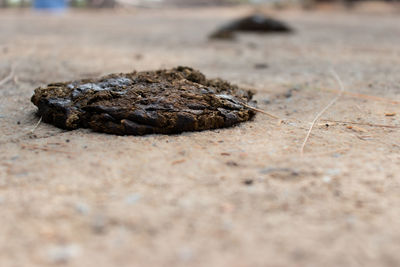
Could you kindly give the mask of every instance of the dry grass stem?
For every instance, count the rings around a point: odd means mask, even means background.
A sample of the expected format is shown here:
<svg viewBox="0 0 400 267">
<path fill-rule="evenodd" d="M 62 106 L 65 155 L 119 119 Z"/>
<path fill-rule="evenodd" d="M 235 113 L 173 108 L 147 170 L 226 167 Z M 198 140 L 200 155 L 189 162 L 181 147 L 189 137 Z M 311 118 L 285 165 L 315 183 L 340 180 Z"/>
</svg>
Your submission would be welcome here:
<svg viewBox="0 0 400 267">
<path fill-rule="evenodd" d="M 327 105 L 319 112 L 312 122 L 310 127 L 304 140 L 301 146 L 300 150 L 300 154 L 303 155 L 304 153 L 304 149 L 309 138 L 313 128 L 315 125 L 315 124 L 325 111 L 331 107 L 343 94 L 344 90 L 344 87 L 340 78 L 337 73 L 333 70 L 332 69 L 332 73 L 334 77 L 337 81 L 340 87 L 340 91 L 338 95 Z"/>
<path fill-rule="evenodd" d="M 367 123 L 357 122 L 349 121 L 333 120 L 325 119 L 322 121 L 331 122 L 347 124 L 361 125 L 366 126 L 374 127 L 391 128 L 400 128 L 400 126 L 394 125 L 376 124 L 371 123 Z"/>
<path fill-rule="evenodd" d="M 39 120 L 35 125 L 30 131 L 30 134 L 34 133 L 34 132 L 40 124 L 42 120 L 43 117 L 41 116 Z"/>
<path fill-rule="evenodd" d="M 283 121 L 277 116 L 272 114 L 265 111 L 264 110 L 253 107 L 244 103 L 240 103 L 244 106 L 255 111 L 259 112 L 268 116 L 272 118 L 277 119 L 281 121 Z"/>
<path fill-rule="evenodd" d="M 15 71 L 15 69 L 16 65 L 14 64 L 13 64 L 10 69 L 10 71 L 8 75 L 2 79 L 0 81 L 0 86 L 2 86 L 13 79 Z"/>
<path fill-rule="evenodd" d="M 54 149 L 53 149 L 46 147 L 42 147 L 37 145 L 31 144 L 33 145 L 28 144 L 24 144 L 20 146 L 22 147 L 20 148 L 24 149 L 35 150 L 40 150 L 48 152 L 54 152 L 66 154 L 72 154 L 72 153 L 65 151 Z"/>
</svg>

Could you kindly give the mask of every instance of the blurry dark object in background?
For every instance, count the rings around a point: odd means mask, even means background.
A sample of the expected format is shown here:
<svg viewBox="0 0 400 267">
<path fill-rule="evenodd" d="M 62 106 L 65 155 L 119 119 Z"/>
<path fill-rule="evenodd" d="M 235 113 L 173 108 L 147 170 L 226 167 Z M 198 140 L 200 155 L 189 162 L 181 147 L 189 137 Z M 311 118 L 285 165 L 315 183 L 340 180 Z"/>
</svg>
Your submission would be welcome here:
<svg viewBox="0 0 400 267">
<path fill-rule="evenodd" d="M 255 69 L 264 69 L 268 68 L 268 64 L 264 63 L 255 63 L 254 66 Z"/>
<path fill-rule="evenodd" d="M 294 31 L 287 25 L 281 21 L 270 18 L 263 15 L 257 14 L 258 15 L 253 15 L 240 19 L 234 21 L 228 24 L 221 27 L 215 32 L 210 35 L 210 38 L 215 39 L 234 39 L 235 35 L 234 36 L 235 32 L 243 32 L 266 33 L 290 33 Z"/>
<path fill-rule="evenodd" d="M 112 8 L 116 6 L 116 0 L 88 0 L 88 7 L 103 8 Z"/>
<path fill-rule="evenodd" d="M 229 0 L 164 0 L 163 3 L 164 1 L 167 5 L 180 6 L 221 6 L 226 5 L 239 4 L 240 2 L 241 1 Z M 247 1 L 243 2 L 244 3 Z"/>
</svg>

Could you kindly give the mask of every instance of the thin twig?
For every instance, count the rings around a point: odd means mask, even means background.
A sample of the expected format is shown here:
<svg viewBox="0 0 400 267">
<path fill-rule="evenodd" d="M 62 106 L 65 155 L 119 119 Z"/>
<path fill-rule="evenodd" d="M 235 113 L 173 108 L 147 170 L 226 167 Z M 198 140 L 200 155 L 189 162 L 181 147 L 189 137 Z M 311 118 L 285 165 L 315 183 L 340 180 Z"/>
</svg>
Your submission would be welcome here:
<svg viewBox="0 0 400 267">
<path fill-rule="evenodd" d="M 30 131 L 31 135 L 33 133 L 40 124 L 42 120 L 43 117 L 41 116 L 39 120 L 36 124 Z"/>
<path fill-rule="evenodd" d="M 48 152 L 54 152 L 68 154 L 72 154 L 71 152 L 59 150 L 46 147 L 42 147 L 38 145 L 32 144 L 33 145 L 27 144 L 22 144 L 21 147 L 23 149 L 40 150 Z"/>
<path fill-rule="evenodd" d="M 361 125 L 366 126 L 376 127 L 391 128 L 400 128 L 400 126 L 392 125 L 377 124 L 369 123 L 356 122 L 350 121 L 332 120 L 327 119 L 323 119 L 323 121 L 330 122 L 340 123 L 347 124 Z"/>
<path fill-rule="evenodd" d="M 20 84 L 19 79 L 17 75 L 14 75 L 13 80 L 13 82 L 17 85 L 19 85 Z"/>
<path fill-rule="evenodd" d="M 319 112 L 312 122 L 310 127 L 304 140 L 300 149 L 300 154 L 303 155 L 305 146 L 310 136 L 312 130 L 315 124 L 325 111 L 331 107 L 342 95 L 344 91 L 344 87 L 340 78 L 337 73 L 333 70 L 331 72 L 338 83 L 340 87 L 340 91 L 338 95 L 326 106 Z"/>
<path fill-rule="evenodd" d="M 244 103 L 240 103 L 244 106 L 255 111 L 262 113 L 272 118 L 276 119 L 281 120 L 280 118 L 276 116 L 261 109 L 256 108 L 251 106 Z"/>
</svg>

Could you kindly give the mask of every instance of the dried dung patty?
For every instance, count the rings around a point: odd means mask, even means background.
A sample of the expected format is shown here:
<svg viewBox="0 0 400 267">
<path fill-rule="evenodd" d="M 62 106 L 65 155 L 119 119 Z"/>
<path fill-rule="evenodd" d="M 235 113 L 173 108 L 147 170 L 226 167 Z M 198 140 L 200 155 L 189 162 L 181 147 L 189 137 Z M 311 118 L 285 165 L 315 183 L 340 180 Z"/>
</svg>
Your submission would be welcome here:
<svg viewBox="0 0 400 267">
<path fill-rule="evenodd" d="M 292 33 L 293 31 L 287 24 L 281 21 L 265 16 L 261 14 L 256 14 L 241 18 L 233 21 L 221 27 L 209 36 L 212 39 L 234 39 L 235 35 L 235 32 L 242 32 L 267 33 Z"/>
<path fill-rule="evenodd" d="M 108 75 L 100 78 L 61 83 L 54 83 L 36 89 L 31 100 L 38 108 L 38 115 L 42 116 L 44 121 L 65 129 L 90 128 L 95 131 L 121 135 L 167 134 L 180 133 L 186 131 L 197 131 L 227 127 L 249 120 L 255 115 L 254 111 L 246 106 L 251 100 L 253 93 L 247 90 L 243 90 L 234 85 L 219 79 L 208 79 L 200 72 L 188 67 L 179 67 L 169 70 L 164 70 L 114 74 Z"/>
</svg>

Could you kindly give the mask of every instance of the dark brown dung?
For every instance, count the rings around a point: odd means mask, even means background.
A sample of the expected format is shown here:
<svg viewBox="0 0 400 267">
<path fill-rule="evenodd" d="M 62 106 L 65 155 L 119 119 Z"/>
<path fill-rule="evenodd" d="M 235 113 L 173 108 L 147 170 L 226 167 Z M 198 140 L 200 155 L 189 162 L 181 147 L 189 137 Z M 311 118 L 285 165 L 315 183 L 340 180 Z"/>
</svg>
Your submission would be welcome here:
<svg viewBox="0 0 400 267">
<path fill-rule="evenodd" d="M 65 129 L 90 128 L 95 131 L 120 135 L 139 135 L 159 133 L 164 134 L 173 134 L 188 131 L 197 131 L 227 127 L 249 120 L 256 114 L 249 106 L 253 93 L 238 87 L 220 79 L 208 79 L 200 72 L 188 67 L 178 67 L 170 70 L 165 70 L 112 74 L 96 79 L 88 79 L 70 82 L 54 83 L 36 89 L 31 100 L 38 108 L 38 115 L 42 117 L 44 121 Z"/>
<path fill-rule="evenodd" d="M 221 27 L 214 32 L 209 36 L 212 39 L 235 39 L 235 32 L 249 32 L 265 34 L 266 33 L 292 33 L 293 31 L 287 24 L 281 21 L 265 16 L 261 14 L 256 14 L 241 18 L 233 21 Z"/>
</svg>

